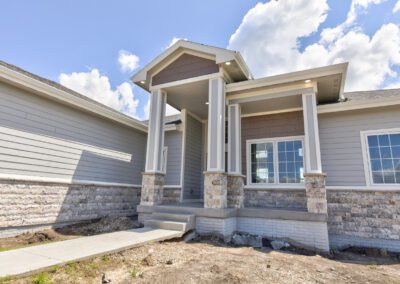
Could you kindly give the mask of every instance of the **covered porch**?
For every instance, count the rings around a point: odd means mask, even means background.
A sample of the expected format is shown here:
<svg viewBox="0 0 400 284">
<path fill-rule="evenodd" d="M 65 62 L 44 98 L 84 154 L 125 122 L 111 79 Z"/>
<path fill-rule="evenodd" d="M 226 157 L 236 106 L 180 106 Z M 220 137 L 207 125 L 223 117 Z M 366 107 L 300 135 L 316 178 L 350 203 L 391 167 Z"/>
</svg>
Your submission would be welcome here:
<svg viewBox="0 0 400 284">
<path fill-rule="evenodd" d="M 299 190 L 304 193 L 305 206 L 301 208 L 313 213 L 326 213 L 325 176 L 322 169 L 319 140 L 317 105 L 339 100 L 343 90 L 343 79 L 347 65 L 341 64 L 258 79 L 254 80 L 239 53 L 184 41 L 179 41 L 131 78 L 135 83 L 150 92 L 150 104 L 145 171 L 143 175 L 141 198 L 141 205 L 154 206 L 173 200 L 177 203 L 202 203 L 204 208 L 224 209 L 229 208 L 242 208 L 252 203 L 246 201 L 245 190 L 275 190 L 281 193 L 287 190 Z M 168 104 L 181 111 L 179 129 L 182 133 L 180 144 L 181 153 L 170 153 L 166 147 L 166 130 L 165 109 Z M 180 158 L 180 171 L 173 172 L 165 165 L 172 159 Z M 163 198 L 172 192 L 176 198 Z M 175 181 L 175 185 L 170 184 L 171 179 Z"/>
<path fill-rule="evenodd" d="M 181 110 L 182 147 L 181 186 L 177 203 L 191 204 L 197 208 L 201 203 L 204 208 L 238 208 L 249 207 L 245 196 L 252 196 L 251 190 L 275 190 L 282 194 L 288 190 L 303 192 L 306 204 L 303 208 L 286 206 L 277 209 L 297 210 L 318 213 L 326 212 L 326 201 L 319 145 L 317 110 L 317 104 L 330 99 L 329 95 L 318 97 L 318 86 L 322 86 L 325 95 L 327 86 L 331 87 L 338 75 L 279 84 L 270 84 L 254 87 L 245 86 L 247 82 L 237 83 L 228 83 L 219 73 L 205 78 L 198 78 L 179 83 L 167 83 L 152 89 L 151 99 L 146 171 L 144 175 L 143 190 L 149 182 L 152 189 L 142 191 L 142 205 L 153 206 L 165 204 L 164 193 L 169 190 L 165 182 L 163 147 L 164 143 L 165 108 L 167 103 Z"/>
<path fill-rule="evenodd" d="M 215 233 L 228 236 L 236 230 L 268 236 L 291 239 L 325 251 L 329 249 L 327 226 L 327 206 L 325 182 L 320 153 L 317 105 L 339 100 L 342 94 L 346 63 L 253 80 L 239 53 L 227 50 L 180 41 L 132 78 L 135 83 L 150 92 L 150 107 L 147 142 L 146 165 L 142 183 L 141 202 L 137 209 L 141 221 L 160 226 L 175 225 L 174 222 L 184 217 L 195 222 L 190 224 L 200 233 Z M 165 144 L 172 145 L 170 141 L 165 141 L 165 112 L 167 103 L 181 111 L 179 128 L 182 132 L 180 159 L 179 185 L 173 192 L 168 184 L 171 179 L 165 148 Z M 292 196 L 299 196 L 300 203 L 292 200 Z M 164 198 L 174 192 L 177 198 Z"/>
</svg>

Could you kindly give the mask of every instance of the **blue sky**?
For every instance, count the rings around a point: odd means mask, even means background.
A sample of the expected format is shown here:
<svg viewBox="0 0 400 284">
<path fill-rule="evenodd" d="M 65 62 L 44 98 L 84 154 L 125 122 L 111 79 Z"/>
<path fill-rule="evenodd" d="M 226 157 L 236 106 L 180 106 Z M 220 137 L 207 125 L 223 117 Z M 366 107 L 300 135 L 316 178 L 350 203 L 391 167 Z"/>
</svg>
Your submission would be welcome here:
<svg viewBox="0 0 400 284">
<path fill-rule="evenodd" d="M 92 80 L 89 84 L 98 84 L 92 79 L 97 76 L 109 80 L 109 96 L 123 96 L 122 102 L 110 99 L 102 100 L 103 91 L 108 88 L 107 83 L 101 87 L 91 85 L 90 90 L 85 89 L 88 84 L 79 86 L 75 89 L 138 118 L 144 118 L 148 95 L 137 88 L 127 84 L 130 76 L 164 50 L 174 37 L 222 47 L 228 47 L 240 50 L 257 77 L 334 63 L 338 60 L 349 61 L 355 57 L 354 70 L 366 70 L 364 76 L 373 73 L 377 79 L 368 88 L 400 87 L 400 36 L 397 32 L 400 22 L 400 11 L 395 11 L 396 0 L 382 0 L 324 1 L 320 0 L 264 2 L 254 1 L 209 0 L 203 1 L 70 1 L 23 1 L 16 0 L 3 2 L 0 29 L 2 40 L 0 47 L 0 59 L 52 80 L 60 81 L 60 75 L 65 74 L 63 83 L 72 88 L 85 80 Z M 348 19 L 352 4 L 357 18 L 350 23 L 340 27 L 340 35 L 329 41 L 322 40 L 321 34 L 325 29 L 338 27 Z M 118 60 L 121 49 L 140 58 L 135 70 L 123 69 Z M 349 89 L 353 90 L 362 87 L 358 72 L 350 70 Z M 387 24 L 392 25 L 383 31 L 383 36 L 392 44 L 374 44 L 373 37 Z M 364 47 L 356 56 L 345 50 L 358 50 L 351 42 L 357 42 Z M 367 66 L 361 64 L 375 55 L 382 59 Z M 94 70 L 99 72 L 89 77 L 79 77 Z M 329 59 L 319 61 L 321 55 Z M 281 43 L 280 32 L 285 35 Z M 69 77 L 73 72 L 77 73 L 75 77 Z M 283 58 L 275 62 L 274 58 Z M 131 99 L 134 103 L 127 103 Z"/>
</svg>

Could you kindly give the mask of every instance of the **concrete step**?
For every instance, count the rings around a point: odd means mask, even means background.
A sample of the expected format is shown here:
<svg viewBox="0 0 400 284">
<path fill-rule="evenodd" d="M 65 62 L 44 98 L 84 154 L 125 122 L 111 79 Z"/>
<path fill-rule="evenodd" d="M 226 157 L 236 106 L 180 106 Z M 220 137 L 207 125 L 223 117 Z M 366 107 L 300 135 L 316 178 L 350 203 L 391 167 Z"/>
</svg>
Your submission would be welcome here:
<svg viewBox="0 0 400 284">
<path fill-rule="evenodd" d="M 153 218 L 144 221 L 144 226 L 146 227 L 161 228 L 159 229 L 172 230 L 179 231 L 183 233 L 184 233 L 189 230 L 187 222 L 180 222 L 167 220 L 159 219 L 153 219 Z"/>
<path fill-rule="evenodd" d="M 152 215 L 155 219 L 160 219 L 174 221 L 184 222 L 193 223 L 195 220 L 195 215 L 191 214 L 187 214 L 183 213 L 184 214 L 178 213 L 158 212 L 153 212 Z"/>
</svg>

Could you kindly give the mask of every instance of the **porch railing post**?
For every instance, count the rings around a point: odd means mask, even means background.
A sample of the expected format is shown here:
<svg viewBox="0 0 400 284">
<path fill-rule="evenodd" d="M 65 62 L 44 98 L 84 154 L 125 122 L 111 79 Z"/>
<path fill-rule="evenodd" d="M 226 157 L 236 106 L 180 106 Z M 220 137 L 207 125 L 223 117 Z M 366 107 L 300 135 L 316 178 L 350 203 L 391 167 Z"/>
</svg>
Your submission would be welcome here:
<svg viewBox="0 0 400 284">
<path fill-rule="evenodd" d="M 227 191 L 228 207 L 240 208 L 244 206 L 244 177 L 242 174 L 241 166 L 242 161 L 241 152 L 241 108 L 239 104 L 232 104 L 228 106 L 228 176 Z"/>
<path fill-rule="evenodd" d="M 164 172 L 162 172 L 164 139 L 164 126 L 166 103 L 166 92 L 160 89 L 152 90 L 150 97 L 150 106 L 146 156 L 145 173 L 143 172 L 141 198 L 141 205 L 154 205 L 161 204 L 163 196 L 164 180 Z"/>
<path fill-rule="evenodd" d="M 316 213 L 327 213 L 327 203 L 325 183 L 325 175 L 322 171 L 321 160 L 319 135 L 317 110 L 316 93 L 314 92 L 302 94 L 305 140 L 305 167 L 306 169 L 304 175 L 307 200 L 307 208 L 309 212 Z"/>
<path fill-rule="evenodd" d="M 207 147 L 208 151 L 207 162 L 207 168 L 204 179 L 204 208 L 227 208 L 227 175 L 225 171 L 225 98 L 225 82 L 223 78 L 209 79 L 208 112 L 208 136 Z"/>
</svg>

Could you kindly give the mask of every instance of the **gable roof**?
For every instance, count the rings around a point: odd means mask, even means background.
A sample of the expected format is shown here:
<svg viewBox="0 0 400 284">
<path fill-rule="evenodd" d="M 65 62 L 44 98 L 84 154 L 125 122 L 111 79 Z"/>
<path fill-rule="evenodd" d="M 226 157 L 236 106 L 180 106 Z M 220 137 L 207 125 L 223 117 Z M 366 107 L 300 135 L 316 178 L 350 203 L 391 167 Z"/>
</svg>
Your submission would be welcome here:
<svg viewBox="0 0 400 284">
<path fill-rule="evenodd" d="M 70 89 L 65 87 L 58 83 L 48 79 L 39 76 L 16 66 L 0 60 L 0 80 L 2 80 L 17 86 L 33 91 L 37 94 L 63 104 L 69 105 L 74 107 L 99 116 L 138 130 L 145 132 L 147 132 L 147 126 L 140 121 L 124 114 Z"/>
<path fill-rule="evenodd" d="M 338 102 L 341 103 L 347 103 L 353 101 L 364 101 L 380 99 L 385 98 L 393 98 L 400 99 L 400 88 L 395 89 L 375 90 L 362 91 L 346 92 L 345 91 L 344 96 L 347 99 L 343 102 Z"/>
<path fill-rule="evenodd" d="M 346 111 L 378 107 L 385 107 L 397 105 L 400 105 L 400 88 L 396 89 L 376 90 L 362 91 L 348 92 L 344 93 L 344 100 L 339 101 L 335 103 L 332 103 L 318 106 L 318 113 L 324 113 Z"/>
<path fill-rule="evenodd" d="M 149 91 L 149 80 L 152 72 L 170 57 L 180 52 L 182 53 L 189 52 L 195 52 L 201 55 L 201 54 L 211 56 L 215 59 L 216 64 L 221 64 L 227 62 L 235 62 L 239 69 L 241 74 L 241 80 L 245 80 L 252 79 L 251 73 L 247 65 L 239 52 L 217 47 L 202 44 L 188 41 L 184 40 L 180 40 L 166 50 L 154 59 L 148 64 L 131 77 L 132 81 L 139 86 Z M 224 66 L 227 70 L 229 73 L 229 66 Z"/>
</svg>

